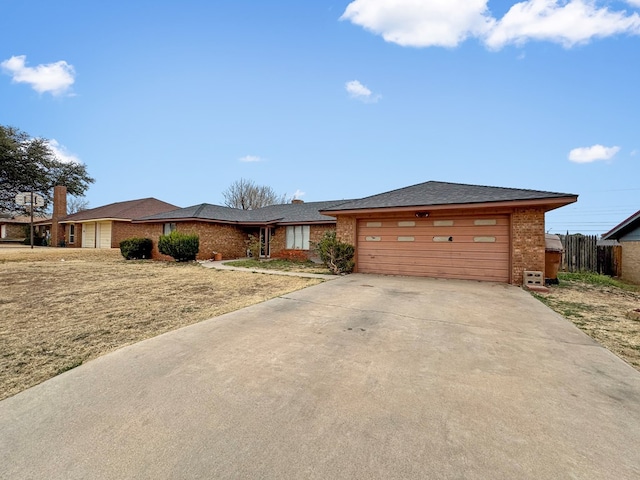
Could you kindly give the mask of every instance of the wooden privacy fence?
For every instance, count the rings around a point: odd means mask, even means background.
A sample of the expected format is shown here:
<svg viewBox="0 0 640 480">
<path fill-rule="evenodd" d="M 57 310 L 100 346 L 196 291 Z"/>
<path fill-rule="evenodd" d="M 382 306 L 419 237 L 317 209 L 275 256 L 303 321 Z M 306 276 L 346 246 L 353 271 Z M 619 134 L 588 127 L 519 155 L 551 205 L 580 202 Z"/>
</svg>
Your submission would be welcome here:
<svg viewBox="0 0 640 480">
<path fill-rule="evenodd" d="M 621 245 L 597 245 L 598 239 L 597 235 L 589 235 L 573 234 L 571 235 L 559 235 L 563 245 L 564 251 L 560 267 L 560 271 L 573 272 L 592 272 L 616 277 L 621 275 Z"/>
</svg>

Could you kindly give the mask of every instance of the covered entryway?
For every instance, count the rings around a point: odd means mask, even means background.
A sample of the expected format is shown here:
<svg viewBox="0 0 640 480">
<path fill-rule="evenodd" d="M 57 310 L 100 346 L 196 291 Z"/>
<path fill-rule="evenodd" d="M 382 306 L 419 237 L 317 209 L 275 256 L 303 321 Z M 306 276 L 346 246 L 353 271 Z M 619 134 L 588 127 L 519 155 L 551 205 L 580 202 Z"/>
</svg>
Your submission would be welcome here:
<svg viewBox="0 0 640 480">
<path fill-rule="evenodd" d="M 510 263 L 509 216 L 505 215 L 461 216 L 443 216 L 422 218 L 412 217 L 375 218 L 359 220 L 357 226 L 357 272 L 386 274 L 481 280 L 486 281 L 509 282 Z"/>
</svg>

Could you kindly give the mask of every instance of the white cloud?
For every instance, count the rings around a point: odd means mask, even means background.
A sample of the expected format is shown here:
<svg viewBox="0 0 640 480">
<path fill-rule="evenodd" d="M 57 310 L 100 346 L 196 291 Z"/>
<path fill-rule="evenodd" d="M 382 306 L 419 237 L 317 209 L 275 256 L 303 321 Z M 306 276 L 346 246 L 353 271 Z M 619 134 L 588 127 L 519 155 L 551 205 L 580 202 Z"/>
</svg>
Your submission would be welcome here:
<svg viewBox="0 0 640 480">
<path fill-rule="evenodd" d="M 260 162 L 264 161 L 264 159 L 258 156 L 252 155 L 247 155 L 240 158 L 239 159 L 240 162 L 251 163 Z"/>
<path fill-rule="evenodd" d="M 432 0 L 428 2 L 419 0 L 355 0 L 348 5 L 340 19 L 349 21 L 383 37 L 387 41 L 403 46 L 420 47 L 438 46 L 455 47 L 468 38 L 479 38 L 489 49 L 498 49 L 511 44 L 523 44 L 529 41 L 549 41 L 569 47 L 595 39 L 621 34 L 640 35 L 640 16 L 637 12 L 629 13 L 623 10 L 614 11 L 604 6 L 604 0 L 527 0 L 514 4 L 502 18 L 498 19 L 492 16 L 488 6 L 488 0 Z M 640 0 L 626 0 L 631 5 L 640 6 Z"/>
<path fill-rule="evenodd" d="M 292 198 L 294 199 L 298 199 L 306 194 L 305 192 L 300 190 L 301 189 L 298 189 L 293 193 Z"/>
<path fill-rule="evenodd" d="M 586 43 L 594 38 L 602 38 L 625 33 L 640 35 L 640 16 L 636 13 L 629 15 L 624 12 L 614 12 L 605 7 L 597 7 L 592 0 L 572 0 L 566 3 L 555 0 L 531 0 L 513 5 L 503 18 L 496 22 L 495 26 L 484 40 L 488 47 L 498 49 L 508 44 L 523 44 L 531 40 L 548 41 L 561 44 L 567 48 L 577 44 Z"/>
<path fill-rule="evenodd" d="M 75 81 L 75 72 L 73 66 L 64 61 L 59 61 L 54 63 L 37 65 L 36 67 L 26 67 L 26 55 L 14 56 L 4 61 L 0 64 L 4 72 L 12 76 L 13 81 L 17 83 L 26 83 L 39 93 L 43 93 L 48 92 L 55 96 L 65 94 Z"/>
<path fill-rule="evenodd" d="M 385 40 L 402 46 L 421 47 L 433 46 L 454 47 L 471 35 L 480 33 L 488 28 L 490 20 L 487 14 L 487 0 L 434 0 L 430 1 L 412 0 L 356 0 L 349 4 L 340 19 L 349 21 L 382 36 Z"/>
<path fill-rule="evenodd" d="M 372 91 L 356 79 L 345 83 L 345 88 L 348 93 L 352 98 L 360 100 L 367 103 L 374 103 L 378 101 L 381 97 L 381 95 L 377 94 L 374 95 Z"/>
<path fill-rule="evenodd" d="M 47 140 L 48 145 L 54 154 L 57 160 L 64 163 L 82 164 L 81 160 L 76 156 L 72 154 L 62 145 L 54 139 Z"/>
<path fill-rule="evenodd" d="M 572 149 L 568 156 L 569 160 L 576 163 L 590 163 L 601 160 L 610 160 L 620 151 L 620 147 L 616 146 L 611 147 L 607 147 L 597 144 L 590 147 L 584 147 Z"/>
</svg>

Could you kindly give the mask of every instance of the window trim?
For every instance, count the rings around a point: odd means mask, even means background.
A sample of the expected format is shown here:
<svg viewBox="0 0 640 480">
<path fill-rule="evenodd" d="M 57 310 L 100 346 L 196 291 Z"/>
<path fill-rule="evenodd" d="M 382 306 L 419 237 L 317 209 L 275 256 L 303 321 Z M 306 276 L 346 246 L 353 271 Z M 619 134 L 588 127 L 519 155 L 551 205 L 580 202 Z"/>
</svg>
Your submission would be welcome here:
<svg viewBox="0 0 640 480">
<path fill-rule="evenodd" d="M 285 245 L 287 250 L 310 250 L 310 225 L 286 225 L 285 240 Z"/>
</svg>

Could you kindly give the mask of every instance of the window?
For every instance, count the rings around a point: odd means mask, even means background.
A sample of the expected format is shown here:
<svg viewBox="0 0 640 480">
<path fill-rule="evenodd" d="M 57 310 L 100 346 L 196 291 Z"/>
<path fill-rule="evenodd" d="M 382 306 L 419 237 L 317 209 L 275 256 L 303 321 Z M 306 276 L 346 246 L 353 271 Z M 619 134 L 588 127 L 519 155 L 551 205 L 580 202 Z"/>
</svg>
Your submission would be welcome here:
<svg viewBox="0 0 640 480">
<path fill-rule="evenodd" d="M 75 242 L 75 224 L 70 224 L 69 227 L 69 242 L 70 244 L 74 244 Z"/>
<path fill-rule="evenodd" d="M 294 249 L 309 250 L 309 245 L 310 225 L 298 225 L 296 226 L 287 226 L 286 231 L 286 249 Z"/>
<path fill-rule="evenodd" d="M 163 226 L 163 235 L 168 235 L 172 232 L 176 230 L 176 223 L 165 223 Z"/>
</svg>

